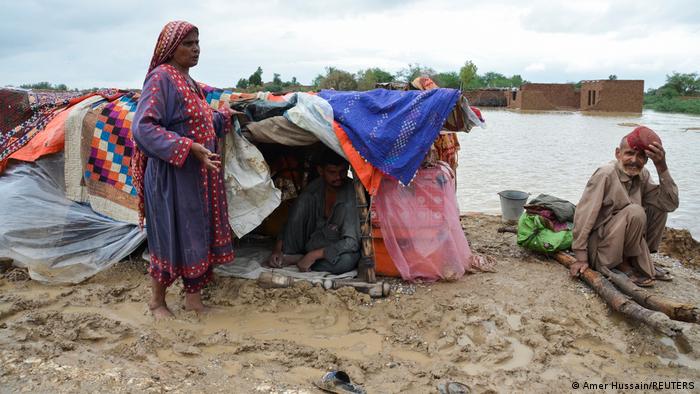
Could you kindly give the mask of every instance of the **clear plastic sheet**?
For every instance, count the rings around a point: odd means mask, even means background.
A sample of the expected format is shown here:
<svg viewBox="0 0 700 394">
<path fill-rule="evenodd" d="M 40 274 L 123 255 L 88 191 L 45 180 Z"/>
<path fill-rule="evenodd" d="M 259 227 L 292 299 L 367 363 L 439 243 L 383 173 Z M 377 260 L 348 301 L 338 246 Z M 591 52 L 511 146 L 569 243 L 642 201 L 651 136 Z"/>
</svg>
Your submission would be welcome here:
<svg viewBox="0 0 700 394">
<path fill-rule="evenodd" d="M 135 250 L 146 238 L 146 234 L 135 225 L 119 222 L 97 214 L 88 206 L 65 199 L 63 152 L 39 160 L 35 163 L 13 162 L 0 178 L 0 257 L 12 258 L 16 265 L 28 268 L 31 279 L 51 283 L 78 283 L 121 260 Z"/>
<path fill-rule="evenodd" d="M 441 163 L 438 167 L 420 169 L 409 186 L 401 186 L 397 180 L 385 176 L 374 200 L 385 246 L 403 279 L 412 281 L 419 280 L 431 281 L 440 280 L 455 280 L 463 276 L 465 272 L 472 272 L 474 259 L 467 240 L 461 226 L 455 192 L 454 176 L 447 165 Z"/>
<path fill-rule="evenodd" d="M 333 118 L 333 110 L 330 104 L 325 100 L 315 95 L 300 92 L 296 94 L 296 105 L 285 112 L 284 116 L 291 122 L 314 135 L 327 146 L 334 150 L 338 154 L 342 157 L 347 158 L 332 128 Z"/>
</svg>

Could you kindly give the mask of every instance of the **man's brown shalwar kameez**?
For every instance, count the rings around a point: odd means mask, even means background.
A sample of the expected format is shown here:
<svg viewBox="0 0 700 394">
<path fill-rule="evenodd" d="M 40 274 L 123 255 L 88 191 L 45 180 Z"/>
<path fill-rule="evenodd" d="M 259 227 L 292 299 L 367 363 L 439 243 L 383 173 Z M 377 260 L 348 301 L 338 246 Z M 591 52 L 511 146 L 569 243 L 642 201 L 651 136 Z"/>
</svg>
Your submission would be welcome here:
<svg viewBox="0 0 700 394">
<path fill-rule="evenodd" d="M 620 163 L 615 161 L 597 169 L 591 177 L 576 208 L 573 233 L 574 239 L 572 247 L 578 261 L 587 262 L 593 269 L 602 266 L 613 268 L 628 258 L 636 258 L 636 266 L 642 273 L 651 278 L 655 277 L 655 269 L 651 260 L 650 251 L 657 251 L 664 230 L 668 212 L 674 211 L 679 205 L 678 189 L 668 170 L 659 174 L 660 184 L 655 184 L 651 181 L 649 171 L 645 168 L 636 176 L 631 177 L 624 172 Z"/>
</svg>

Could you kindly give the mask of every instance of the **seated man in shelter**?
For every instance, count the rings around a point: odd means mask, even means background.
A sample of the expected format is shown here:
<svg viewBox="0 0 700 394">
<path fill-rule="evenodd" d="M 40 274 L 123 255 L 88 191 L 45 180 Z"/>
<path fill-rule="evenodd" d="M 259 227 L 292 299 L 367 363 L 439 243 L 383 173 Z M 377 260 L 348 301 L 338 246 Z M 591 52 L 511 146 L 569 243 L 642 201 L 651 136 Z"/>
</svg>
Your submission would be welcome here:
<svg viewBox="0 0 700 394">
<path fill-rule="evenodd" d="M 286 225 L 279 236 L 272 253 L 267 262 L 268 266 L 275 267 L 296 264 L 300 271 L 325 271 L 334 274 L 341 274 L 355 269 L 360 256 L 359 247 L 360 236 L 359 219 L 354 188 L 352 182 L 347 176 L 349 165 L 344 159 L 329 149 L 325 149 L 316 160 L 319 177 L 311 182 L 302 192 L 290 210 Z"/>
<path fill-rule="evenodd" d="M 641 126 L 623 138 L 615 151 L 616 160 L 597 169 L 588 182 L 575 212 L 572 249 L 575 253 L 576 263 L 571 266 L 570 273 L 576 277 L 591 265 L 594 269 L 603 266 L 624 272 L 639 286 L 653 286 L 654 279 L 670 280 L 669 274 L 654 267 L 650 254 L 658 250 L 668 213 L 674 211 L 679 205 L 678 189 L 669 172 L 665 158 L 665 151 L 657 134 L 648 128 Z M 659 185 L 652 182 L 649 171 L 644 167 L 649 158 L 654 162 L 659 178 Z"/>
</svg>

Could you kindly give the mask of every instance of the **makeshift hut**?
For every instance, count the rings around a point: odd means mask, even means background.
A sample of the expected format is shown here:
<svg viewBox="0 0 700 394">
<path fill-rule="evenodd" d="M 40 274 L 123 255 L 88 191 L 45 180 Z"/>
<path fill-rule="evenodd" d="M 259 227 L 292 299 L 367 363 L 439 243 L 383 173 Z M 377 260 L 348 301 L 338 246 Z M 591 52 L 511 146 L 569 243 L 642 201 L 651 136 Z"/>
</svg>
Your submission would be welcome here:
<svg viewBox="0 0 700 394">
<path fill-rule="evenodd" d="M 351 165 L 362 228 L 362 257 L 356 274 L 367 283 L 376 280 L 376 261 L 384 263 L 379 273 L 414 279 L 455 279 L 475 265 L 460 226 L 454 192 L 454 171 L 438 159 L 451 157 L 456 163 L 455 150 L 441 150 L 440 140 L 456 131 L 467 131 L 484 123 L 458 91 L 450 89 L 399 91 L 377 89 L 367 92 L 327 92 L 274 95 L 266 92 L 247 94 L 201 85 L 208 103 L 214 108 L 226 105 L 237 111 L 235 129 L 222 140 L 230 223 L 238 240 L 239 251 L 248 248 L 254 252 L 238 254 L 233 264 L 216 268 L 219 274 L 256 278 L 263 270 L 258 264 L 265 252 L 255 245 L 277 234 L 291 203 L 314 173 L 310 158 L 318 148 L 325 145 L 347 159 Z M 134 144 L 130 126 L 140 94 L 135 91 L 97 92 L 71 100 L 61 99 L 44 106 L 41 113 L 4 133 L 0 145 L 0 170 L 11 160 L 18 161 L 0 174 L 0 205 L 11 208 L 0 213 L 0 257 L 12 258 L 17 265 L 26 266 L 34 279 L 53 282 L 78 282 L 128 256 L 144 242 L 146 234 L 137 227 L 137 195 L 132 181 L 131 162 Z M 441 261 L 442 268 L 414 262 L 410 256 L 428 256 Z M 454 261 L 445 265 L 447 249 Z M 374 231 L 369 211 L 374 212 Z M 407 250 L 417 252 L 412 255 L 402 255 Z M 375 256 L 375 245 L 383 249 Z"/>
</svg>

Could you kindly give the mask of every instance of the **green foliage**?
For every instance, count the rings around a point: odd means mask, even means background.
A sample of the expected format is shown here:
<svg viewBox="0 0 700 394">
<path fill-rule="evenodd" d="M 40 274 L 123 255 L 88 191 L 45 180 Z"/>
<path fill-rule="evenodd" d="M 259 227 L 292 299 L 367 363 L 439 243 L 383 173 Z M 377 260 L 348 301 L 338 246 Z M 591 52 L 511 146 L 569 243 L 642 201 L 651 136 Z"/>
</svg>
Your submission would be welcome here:
<svg viewBox="0 0 700 394">
<path fill-rule="evenodd" d="M 463 89 L 474 88 L 478 86 L 479 82 L 477 72 L 478 68 L 474 63 L 470 61 L 466 61 L 464 65 L 460 69 L 459 74 L 459 78 L 461 85 Z"/>
<path fill-rule="evenodd" d="M 662 112 L 686 113 L 693 114 L 700 114 L 700 80 L 697 73 L 690 73 L 684 74 L 675 72 L 667 76 L 666 84 L 657 89 L 649 89 L 644 97 L 644 108 L 651 109 Z"/>
<path fill-rule="evenodd" d="M 365 70 L 362 70 L 357 73 L 357 89 L 362 91 L 374 89 L 377 83 L 381 83 L 390 82 L 394 81 L 394 76 L 390 73 L 379 68 L 369 68 Z"/>
<path fill-rule="evenodd" d="M 609 75 L 608 79 L 611 80 L 616 80 L 618 79 L 617 75 L 613 74 Z"/>
<path fill-rule="evenodd" d="M 483 82 L 486 87 L 512 87 L 512 83 L 511 79 L 502 74 L 494 72 L 486 72 L 481 78 Z"/>
<path fill-rule="evenodd" d="M 460 75 L 456 72 L 443 72 L 441 73 L 435 74 L 432 78 L 437 85 L 442 88 L 447 88 L 460 89 Z"/>
<path fill-rule="evenodd" d="M 661 95 L 645 95 L 644 102 L 644 107 L 647 109 L 652 109 L 661 112 L 686 113 L 691 114 L 696 114 L 700 115 L 700 98 L 695 98 L 683 99 L 677 96 L 676 97 L 672 97 Z"/>
<path fill-rule="evenodd" d="M 249 84 L 248 79 L 242 78 L 240 78 L 237 83 L 236 86 L 237 89 L 247 89 Z"/>
<path fill-rule="evenodd" d="M 263 71 L 261 67 L 259 66 L 255 72 L 248 78 L 249 86 L 262 86 L 262 77 Z"/>
<path fill-rule="evenodd" d="M 26 89 L 43 90 L 64 91 L 68 91 L 69 89 L 65 84 L 61 83 L 62 84 L 53 85 L 48 82 L 44 81 L 39 83 L 29 84 L 23 84 L 19 87 Z"/>
<path fill-rule="evenodd" d="M 679 73 L 675 72 L 670 75 L 666 75 L 667 79 L 666 84 L 661 87 L 664 88 L 669 88 L 675 90 L 679 95 L 686 96 L 696 96 L 700 95 L 700 79 L 697 73 Z"/>
<path fill-rule="evenodd" d="M 282 81 L 279 73 L 273 73 L 273 78 L 272 83 L 281 86 L 283 82 Z"/>
<path fill-rule="evenodd" d="M 327 67 L 325 76 L 319 75 L 314 81 L 314 85 L 321 89 L 334 89 L 340 91 L 348 91 L 357 90 L 358 85 L 353 74 L 343 70 L 338 69 L 334 67 Z"/>
<path fill-rule="evenodd" d="M 518 87 L 518 88 L 523 84 L 529 82 L 525 80 L 521 77 L 522 76 L 516 74 L 511 77 L 511 86 L 514 87 Z"/>
<path fill-rule="evenodd" d="M 417 63 L 415 64 L 409 64 L 408 67 L 397 72 L 395 80 L 403 81 L 410 84 L 415 78 L 422 76 L 426 76 L 431 77 L 436 74 L 435 70 L 429 67 L 424 67 Z"/>
</svg>

